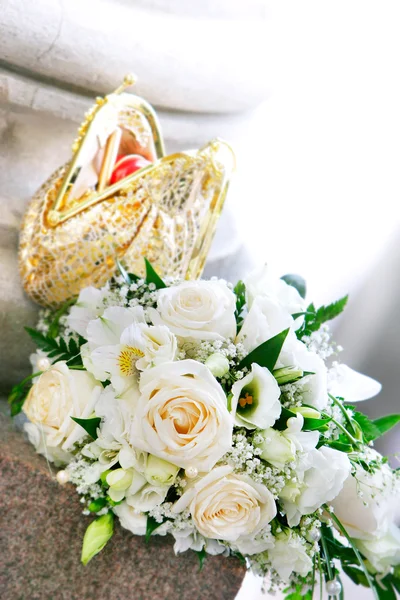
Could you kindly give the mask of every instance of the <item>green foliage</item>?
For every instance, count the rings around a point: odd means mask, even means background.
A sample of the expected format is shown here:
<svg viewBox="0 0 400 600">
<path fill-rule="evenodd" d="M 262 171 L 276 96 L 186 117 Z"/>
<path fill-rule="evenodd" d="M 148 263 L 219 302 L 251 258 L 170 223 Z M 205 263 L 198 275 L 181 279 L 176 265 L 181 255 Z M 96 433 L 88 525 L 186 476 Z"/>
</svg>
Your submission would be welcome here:
<svg viewBox="0 0 400 600">
<path fill-rule="evenodd" d="M 102 418 L 97 417 L 85 419 L 74 417 L 70 418 L 83 428 L 94 440 L 97 439 L 97 429 L 99 426 Z"/>
<path fill-rule="evenodd" d="M 247 355 L 239 364 L 239 370 L 245 367 L 251 367 L 251 363 L 256 363 L 263 367 L 265 367 L 272 373 L 284 343 L 290 329 L 287 329 L 283 331 L 260 345 Z"/>
<path fill-rule="evenodd" d="M 116 264 L 120 274 L 124 280 L 127 285 L 132 285 L 130 284 L 134 283 L 140 279 L 138 276 L 132 273 L 128 273 L 125 268 L 119 260 L 117 257 L 116 262 Z"/>
<path fill-rule="evenodd" d="M 80 353 L 80 346 L 87 341 L 80 335 L 77 342 L 72 338 L 67 342 L 61 337 L 57 340 L 49 335 L 45 335 L 37 330 L 27 327 L 25 329 L 37 346 L 42 350 L 47 353 L 49 359 L 53 358 L 57 361 L 66 361 L 70 367 L 73 366 L 81 366 L 83 365 Z"/>
<path fill-rule="evenodd" d="M 145 539 L 146 542 L 149 542 L 151 534 L 159 527 L 162 525 L 162 522 L 157 522 L 153 517 L 148 515 L 147 518 L 146 530 Z"/>
<path fill-rule="evenodd" d="M 392 415 L 387 415 L 377 419 L 373 421 L 373 425 L 379 430 L 379 435 L 378 437 L 384 434 L 400 422 L 400 414 L 394 414 Z"/>
<path fill-rule="evenodd" d="M 305 279 L 300 276 L 296 274 L 287 274 L 281 277 L 281 279 L 287 283 L 289 285 L 295 288 L 303 299 L 306 297 L 306 284 Z"/>
<path fill-rule="evenodd" d="M 48 337 L 55 339 L 54 338 L 58 337 L 59 333 L 59 323 L 62 316 L 64 316 L 71 306 L 76 303 L 77 299 L 73 298 L 63 304 L 61 308 L 56 311 L 53 315 L 52 321 L 50 323 L 48 331 Z"/>
<path fill-rule="evenodd" d="M 241 326 L 243 322 L 242 314 L 244 309 L 246 305 L 246 288 L 244 283 L 240 279 L 237 283 L 234 289 L 234 292 L 236 296 L 236 302 L 235 317 L 237 325 L 237 330 L 239 331 Z"/>
<path fill-rule="evenodd" d="M 323 324 L 337 317 L 344 309 L 348 300 L 348 295 L 326 306 L 321 306 L 317 310 L 312 302 L 304 313 L 297 313 L 292 316 L 295 318 L 304 315 L 304 321 L 302 326 L 296 333 L 298 338 L 300 339 L 304 336 L 308 336 L 312 333 L 319 330 Z"/>
<path fill-rule="evenodd" d="M 107 505 L 107 500 L 103 496 L 92 501 L 88 506 L 88 510 L 91 512 L 95 513 L 101 510 Z"/>
<path fill-rule="evenodd" d="M 29 392 L 29 390 L 32 384 L 32 379 L 40 375 L 42 372 L 38 372 L 28 376 L 19 383 L 19 384 L 14 385 L 8 397 L 8 403 L 10 404 L 10 408 L 11 416 L 13 417 L 20 413 L 22 409 L 25 400 Z"/>
<path fill-rule="evenodd" d="M 146 283 L 148 284 L 153 283 L 156 287 L 156 289 L 162 289 L 167 287 L 166 285 L 161 278 L 156 272 L 149 261 L 145 258 L 146 272 Z"/>
<path fill-rule="evenodd" d="M 318 431 L 323 432 L 327 430 L 328 423 L 331 421 L 331 418 L 325 418 L 317 419 L 305 417 L 302 429 L 304 431 Z M 279 418 L 273 426 L 273 428 L 283 432 L 287 427 L 287 420 L 292 417 L 296 418 L 297 414 L 294 412 L 282 407 L 281 414 Z"/>
<path fill-rule="evenodd" d="M 203 569 L 207 554 L 205 549 L 203 546 L 202 550 L 198 551 L 196 551 L 199 561 L 199 570 L 201 571 Z"/>
<path fill-rule="evenodd" d="M 114 514 L 110 512 L 98 518 L 90 524 L 86 530 L 83 541 L 81 558 L 81 562 L 85 565 L 97 554 L 103 549 L 113 534 L 114 526 Z"/>
</svg>

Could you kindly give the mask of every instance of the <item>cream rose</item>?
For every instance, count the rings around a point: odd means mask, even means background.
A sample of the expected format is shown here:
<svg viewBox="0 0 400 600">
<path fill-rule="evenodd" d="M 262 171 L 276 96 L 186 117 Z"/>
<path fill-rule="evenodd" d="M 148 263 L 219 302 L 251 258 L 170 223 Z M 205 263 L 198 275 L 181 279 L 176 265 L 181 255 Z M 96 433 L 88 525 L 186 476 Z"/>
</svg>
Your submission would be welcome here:
<svg viewBox="0 0 400 600">
<path fill-rule="evenodd" d="M 235 314 L 236 297 L 223 281 L 195 281 L 186 282 L 159 291 L 157 309 L 148 309 L 150 317 L 155 325 L 166 325 L 176 335 L 180 337 L 206 340 L 232 338 L 236 335 L 236 327 Z"/>
<path fill-rule="evenodd" d="M 23 409 L 30 422 L 40 427 L 45 440 L 45 447 L 59 447 L 64 451 L 68 451 L 74 443 L 86 435 L 82 427 L 74 422 L 71 417 L 89 418 L 100 395 L 102 389 L 91 375 L 84 371 L 70 370 L 64 362 L 60 361 L 43 373 L 32 387 L 26 400 Z"/>
<path fill-rule="evenodd" d="M 239 546 L 241 541 L 246 542 L 266 527 L 275 516 L 277 511 L 273 496 L 265 486 L 255 483 L 248 475 L 235 475 L 231 466 L 222 466 L 214 469 L 204 477 L 196 481 L 181 497 L 174 505 L 173 512 L 179 513 L 188 508 L 198 531 L 207 538 L 216 539 L 232 542 Z M 255 551 L 259 551 L 258 546 Z"/>
<path fill-rule="evenodd" d="M 130 442 L 133 447 L 141 449 L 182 468 L 193 467 L 201 471 L 208 471 L 231 448 L 233 421 L 227 409 L 226 397 L 220 385 L 205 366 L 193 360 L 185 360 L 161 365 L 143 372 L 140 379 L 140 388 L 141 394 L 136 407 L 130 435 Z"/>
</svg>

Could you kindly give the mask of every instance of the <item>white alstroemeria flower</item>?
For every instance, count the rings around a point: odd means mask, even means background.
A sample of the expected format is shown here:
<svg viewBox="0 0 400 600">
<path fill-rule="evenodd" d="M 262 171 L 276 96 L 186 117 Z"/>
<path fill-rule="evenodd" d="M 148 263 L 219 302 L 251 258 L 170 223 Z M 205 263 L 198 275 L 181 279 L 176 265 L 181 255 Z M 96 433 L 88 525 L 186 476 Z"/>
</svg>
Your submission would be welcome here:
<svg viewBox="0 0 400 600">
<path fill-rule="evenodd" d="M 300 537 L 293 532 L 290 531 L 279 534 L 275 539 L 274 551 L 270 553 L 271 564 L 274 569 L 285 582 L 289 581 L 290 576 L 293 572 L 305 577 L 311 570 L 313 565 L 312 560 L 307 552 L 304 543 Z"/>
<path fill-rule="evenodd" d="M 263 431 L 264 442 L 258 446 L 263 450 L 261 457 L 277 468 L 283 469 L 286 463 L 294 461 L 297 454 L 309 452 L 315 448 L 319 439 L 319 431 L 307 432 L 303 432 L 302 429 L 304 422 L 304 418 L 301 414 L 297 414 L 296 417 L 289 418 L 287 422 L 287 430 L 279 431 L 270 428 Z"/>
<path fill-rule="evenodd" d="M 300 386 L 303 399 L 303 403 L 310 405 L 320 410 L 324 409 L 327 405 L 328 401 L 327 378 L 327 369 L 322 359 L 315 353 L 307 349 L 306 345 L 290 334 L 286 340 L 277 362 L 276 368 L 292 366 L 298 367 L 304 372 L 313 373 L 295 382 L 296 386 Z"/>
<path fill-rule="evenodd" d="M 140 381 L 141 395 L 137 403 L 130 436 L 131 445 L 141 449 L 182 468 L 194 467 L 201 471 L 208 471 L 231 448 L 232 440 L 233 420 L 227 409 L 225 392 L 206 366 L 194 360 L 184 360 L 164 364 L 145 371 L 141 374 Z"/>
<path fill-rule="evenodd" d="M 269 339 L 280 333 L 284 330 L 290 328 L 294 329 L 294 320 L 287 310 L 281 306 L 276 298 L 269 296 L 257 296 L 253 302 L 248 314 L 246 316 L 240 331 L 236 338 L 236 343 L 242 343 L 246 350 L 250 352 L 264 342 Z"/>
<path fill-rule="evenodd" d="M 286 511 L 288 523 L 290 527 L 298 525 L 302 516 L 313 513 L 326 502 L 330 502 L 338 496 L 351 470 L 351 464 L 346 454 L 324 446 L 318 450 L 314 449 L 305 456 L 302 466 L 300 461 L 298 467 L 297 482 L 286 485 L 280 493 L 280 498 Z"/>
<path fill-rule="evenodd" d="M 102 392 L 96 406 L 95 412 L 97 416 L 102 418 L 98 431 L 97 439 L 84 447 L 81 452 L 86 456 L 97 460 L 103 472 L 118 463 L 123 469 L 135 468 L 138 472 L 143 472 L 147 458 L 147 454 L 131 447 L 128 441 L 129 433 L 137 398 L 131 394 L 116 398 L 112 386 L 108 386 Z"/>
<path fill-rule="evenodd" d="M 396 525 L 392 524 L 388 531 L 371 540 L 355 540 L 355 544 L 358 548 L 371 564 L 378 572 L 386 572 L 392 567 L 400 564 L 400 530 Z"/>
<path fill-rule="evenodd" d="M 204 548 L 207 553 L 211 555 L 217 555 L 224 554 L 225 556 L 229 556 L 229 548 L 228 548 L 217 540 L 205 538 L 196 530 L 194 526 L 188 524 L 188 526 L 183 529 L 173 531 L 172 534 L 175 539 L 174 550 L 175 554 L 183 553 L 188 550 L 200 551 Z"/>
<path fill-rule="evenodd" d="M 280 388 L 275 378 L 268 369 L 261 367 L 254 362 L 251 367 L 251 372 L 232 386 L 231 413 L 235 419 L 235 424 L 240 427 L 244 427 L 250 429 L 271 427 L 280 416 L 282 407 L 279 400 L 280 394 Z"/>
<path fill-rule="evenodd" d="M 92 371 L 99 379 L 104 381 L 109 378 L 116 391 L 122 393 L 131 388 L 137 389 L 138 370 L 142 370 L 150 366 L 161 364 L 175 359 L 177 348 L 176 337 L 165 327 L 157 327 L 146 325 L 143 307 L 137 307 L 130 309 L 115 307 L 106 310 L 101 318 L 90 322 L 88 328 L 89 349 L 85 348 L 83 354 L 84 363 L 87 369 Z"/>
<path fill-rule="evenodd" d="M 87 340 L 87 327 L 89 322 L 99 317 L 103 314 L 104 308 L 103 300 L 104 300 L 105 291 L 97 289 L 93 287 L 86 287 L 80 293 L 77 302 L 70 309 L 67 319 L 68 326 Z"/>
<path fill-rule="evenodd" d="M 154 325 L 166 325 L 177 337 L 205 340 L 214 340 L 228 338 L 233 338 L 236 334 L 236 323 L 235 316 L 236 298 L 225 282 L 198 280 L 196 281 L 186 281 L 178 285 L 159 290 L 158 296 L 157 309 L 148 309 L 148 313 Z"/>
<path fill-rule="evenodd" d="M 367 400 L 379 394 L 382 387 L 380 383 L 372 378 L 356 371 L 344 364 L 335 363 L 328 373 L 328 388 L 330 393 L 335 396 L 344 398 L 348 402 L 352 403 Z"/>
<path fill-rule="evenodd" d="M 255 299 L 261 296 L 268 296 L 276 299 L 279 303 L 286 311 L 290 315 L 305 311 L 306 305 L 305 300 L 302 298 L 297 290 L 278 277 L 274 277 L 267 265 L 263 265 L 262 267 L 252 272 L 244 281 L 246 288 L 248 306 L 251 307 Z"/>
<path fill-rule="evenodd" d="M 354 474 L 348 476 L 341 491 L 332 502 L 336 515 L 343 524 L 351 537 L 357 539 L 372 540 L 383 535 L 388 531 L 395 519 L 400 496 L 399 485 L 394 486 L 393 473 L 388 465 L 383 464 L 372 473 L 368 473 L 360 466 L 356 465 Z M 380 460 L 380 456 L 375 450 L 368 449 L 369 457 L 373 460 L 375 456 Z"/>
<path fill-rule="evenodd" d="M 244 474 L 235 474 L 231 466 L 226 465 L 212 469 L 207 475 L 193 482 L 175 504 L 172 510 L 178 514 L 188 508 L 198 531 L 206 538 L 226 540 L 238 544 L 242 541 L 248 541 L 249 537 L 253 537 L 263 530 L 276 515 L 276 505 L 273 496 L 265 486 L 254 482 L 250 477 Z"/>
</svg>

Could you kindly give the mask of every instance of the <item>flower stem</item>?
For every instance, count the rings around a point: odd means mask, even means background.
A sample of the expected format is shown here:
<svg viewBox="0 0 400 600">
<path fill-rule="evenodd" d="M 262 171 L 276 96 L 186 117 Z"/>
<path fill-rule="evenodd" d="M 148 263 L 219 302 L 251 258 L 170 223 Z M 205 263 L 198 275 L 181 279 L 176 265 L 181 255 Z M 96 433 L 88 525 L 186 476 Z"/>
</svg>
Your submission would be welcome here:
<svg viewBox="0 0 400 600">
<path fill-rule="evenodd" d="M 346 538 L 355 554 L 360 566 L 364 573 L 371 589 L 376 600 L 380 600 L 370 574 L 368 571 L 360 554 L 353 542 L 347 531 L 339 519 L 329 509 L 327 505 L 324 505 L 324 509 L 330 516 L 344 537 Z"/>
<path fill-rule="evenodd" d="M 346 408 L 343 405 L 337 398 L 330 394 L 328 394 L 333 403 L 340 409 L 348 424 L 354 434 L 356 434 L 350 418 Z"/>
</svg>

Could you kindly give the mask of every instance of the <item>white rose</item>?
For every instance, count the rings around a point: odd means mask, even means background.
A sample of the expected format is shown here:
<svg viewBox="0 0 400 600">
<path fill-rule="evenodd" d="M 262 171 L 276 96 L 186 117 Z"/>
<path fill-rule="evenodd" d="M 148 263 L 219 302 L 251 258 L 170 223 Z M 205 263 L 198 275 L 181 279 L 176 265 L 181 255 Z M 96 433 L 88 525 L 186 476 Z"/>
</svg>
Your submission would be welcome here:
<svg viewBox="0 0 400 600">
<path fill-rule="evenodd" d="M 67 451 L 80 439 L 87 435 L 83 428 L 74 422 L 70 417 L 88 418 L 92 413 L 102 389 L 96 380 L 88 372 L 69 369 L 64 361 L 60 361 L 42 374 L 33 385 L 24 404 L 23 409 L 30 422 L 40 426 L 47 447 L 61 447 L 62 450 Z"/>
<path fill-rule="evenodd" d="M 265 264 L 261 269 L 258 269 L 251 273 L 244 281 L 246 288 L 248 304 L 251 306 L 255 298 L 262 296 L 270 296 L 277 299 L 279 303 L 289 314 L 293 314 L 303 312 L 306 307 L 305 301 L 294 287 L 289 285 L 281 279 L 273 276 Z"/>
<path fill-rule="evenodd" d="M 400 564 L 400 531 L 398 527 L 393 524 L 385 534 L 370 540 L 355 540 L 355 544 L 365 557 L 378 572 L 385 572 L 391 567 L 396 566 Z"/>
<path fill-rule="evenodd" d="M 294 321 L 290 314 L 279 303 L 276 298 L 265 296 L 259 296 L 254 301 L 244 321 L 240 331 L 236 339 L 236 343 L 242 343 L 246 350 L 250 352 L 264 342 L 269 339 L 282 332 L 283 330 L 294 327 Z"/>
<path fill-rule="evenodd" d="M 113 508 L 113 512 L 119 517 L 120 521 L 122 527 L 129 530 L 132 534 L 137 535 L 145 535 L 147 526 L 147 516 L 128 505 L 126 501 L 124 501 L 118 505 Z"/>
<path fill-rule="evenodd" d="M 235 309 L 236 305 L 236 297 L 223 281 L 208 281 L 201 280 L 184 282 L 179 285 L 160 290 L 158 294 L 157 310 L 153 309 L 147 310 L 154 325 L 166 325 L 178 337 L 211 340 L 235 337 L 236 333 Z"/>
<path fill-rule="evenodd" d="M 154 455 L 182 468 L 194 467 L 201 471 L 208 471 L 231 448 L 233 423 L 227 408 L 226 397 L 220 385 L 204 365 L 192 360 L 184 360 L 163 365 L 144 371 L 140 379 L 140 387 L 141 395 L 137 403 L 130 436 L 131 445 Z"/>
<path fill-rule="evenodd" d="M 298 535 L 292 532 L 279 534 L 275 539 L 275 543 L 273 551 L 269 556 L 272 566 L 283 581 L 287 582 L 290 576 L 293 572 L 297 573 L 303 577 L 307 575 L 311 570 L 313 565 L 312 560 L 306 551 L 306 547 Z"/>
<path fill-rule="evenodd" d="M 263 530 L 276 515 L 276 506 L 273 496 L 265 486 L 256 483 L 246 475 L 238 475 L 233 473 L 233 468 L 229 466 L 222 466 L 214 469 L 204 477 L 194 482 L 174 505 L 173 512 L 179 513 L 188 508 L 198 531 L 207 538 L 233 542 L 239 544 Z"/>
<path fill-rule="evenodd" d="M 240 427 L 244 427 L 250 429 L 271 427 L 280 416 L 282 408 L 279 400 L 280 396 L 280 388 L 275 378 L 268 369 L 261 367 L 254 362 L 251 367 L 251 372 L 247 374 L 244 378 L 236 382 L 232 387 L 231 412 L 235 419 L 235 424 Z"/>
<path fill-rule="evenodd" d="M 350 462 L 346 454 L 324 446 L 318 450 L 314 449 L 305 456 L 303 466 L 299 463 L 298 472 L 298 483 L 285 486 L 281 492 L 280 497 L 286 512 L 289 526 L 293 527 L 299 524 L 301 516 L 313 513 L 326 502 L 330 502 L 338 496 L 349 473 L 351 468 Z"/>
<path fill-rule="evenodd" d="M 313 352 L 308 350 L 305 344 L 298 340 L 293 336 L 289 335 L 284 345 L 277 362 L 276 368 L 292 366 L 298 367 L 304 372 L 314 373 L 297 381 L 296 385 L 300 387 L 303 399 L 303 403 L 313 406 L 319 410 L 324 409 L 328 402 L 327 377 L 327 369 L 323 361 L 318 355 Z"/>
<path fill-rule="evenodd" d="M 361 466 L 356 466 L 355 476 L 349 475 L 344 483 L 342 491 L 331 503 L 334 508 L 336 516 L 339 518 L 351 537 L 364 540 L 373 539 L 386 533 L 394 520 L 399 497 L 399 490 L 393 490 L 393 477 L 389 465 L 383 465 L 372 474 L 367 473 Z M 373 450 L 369 450 L 371 455 L 378 455 Z"/>
<path fill-rule="evenodd" d="M 61 466 L 71 461 L 73 456 L 71 453 L 63 451 L 60 447 L 54 446 L 47 446 L 44 433 L 42 433 L 42 426 L 29 422 L 24 424 L 24 430 L 27 434 L 29 441 L 35 448 L 36 452 L 46 457 L 50 462 L 54 462 L 55 466 Z"/>
</svg>

